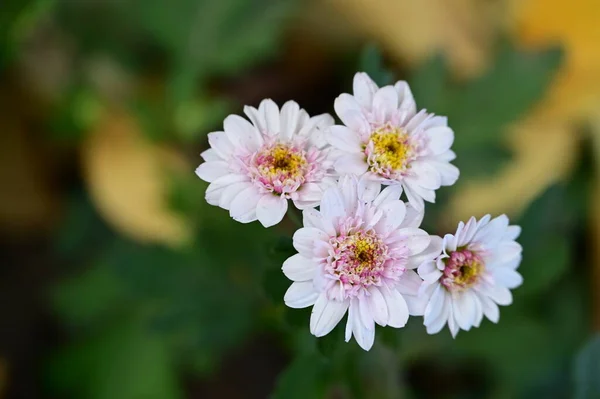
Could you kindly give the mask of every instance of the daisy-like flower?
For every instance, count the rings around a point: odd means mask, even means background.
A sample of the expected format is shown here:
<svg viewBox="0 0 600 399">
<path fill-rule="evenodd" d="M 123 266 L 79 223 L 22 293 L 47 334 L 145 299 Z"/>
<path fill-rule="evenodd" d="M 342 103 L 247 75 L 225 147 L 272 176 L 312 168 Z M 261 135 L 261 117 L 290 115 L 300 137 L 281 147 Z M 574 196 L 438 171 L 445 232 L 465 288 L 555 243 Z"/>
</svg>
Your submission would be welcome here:
<svg viewBox="0 0 600 399">
<path fill-rule="evenodd" d="M 354 78 L 353 88 L 354 95 L 342 94 L 334 102 L 335 111 L 344 124 L 330 127 L 328 137 L 329 142 L 344 154 L 336 160 L 335 167 L 339 174 L 348 173 L 367 176 L 373 185 L 402 185 L 409 201 L 418 210 L 424 209 L 424 201 L 435 202 L 435 191 L 442 186 L 454 185 L 459 175 L 459 170 L 449 162 L 455 158 L 454 152 L 450 150 L 454 137 L 453 131 L 448 127 L 446 118 L 432 115 L 423 110 L 417 113 L 414 99 L 407 82 L 399 81 L 393 86 L 378 87 L 366 73 L 357 73 Z"/>
<path fill-rule="evenodd" d="M 381 193 L 379 186 L 373 191 L 364 179 L 360 181 L 354 176 L 345 175 L 341 178 L 338 185 L 327 189 L 321 202 L 320 211 L 309 209 L 303 211 L 303 227 L 293 235 L 293 245 L 299 253 L 287 259 L 282 268 L 285 275 L 293 282 L 284 297 L 285 304 L 292 308 L 303 308 L 313 306 L 310 322 L 310 332 L 318 337 L 328 334 L 348 312 L 345 336 L 347 342 L 353 335 L 362 349 L 369 350 L 374 342 L 375 324 L 399 328 L 405 325 L 410 315 L 422 315 L 425 304 L 417 296 L 422 281 L 413 269 L 422 263 L 431 260 L 441 252 L 441 245 L 431 247 L 429 234 L 419 228 L 423 214 L 400 200 L 401 190 L 399 186 L 386 187 Z"/>
<path fill-rule="evenodd" d="M 207 203 L 229 210 L 232 218 L 245 224 L 257 220 L 266 228 L 280 222 L 287 210 L 289 199 L 300 209 L 317 206 L 326 187 L 335 183 L 329 147 L 323 137 L 323 129 L 333 125 L 333 118 L 327 114 L 311 117 L 293 101 L 286 102 L 281 109 L 271 100 L 263 100 L 258 109 L 248 106 L 243 109 L 251 122 L 237 115 L 230 115 L 224 121 L 224 131 L 209 133 L 208 138 L 211 147 L 200 155 L 206 161 L 197 168 L 196 173 L 202 179 L 210 183 L 206 193 Z"/>
<path fill-rule="evenodd" d="M 521 230 L 519 226 L 509 225 L 509 221 L 505 214 L 491 220 L 487 215 L 478 221 L 473 217 L 465 224 L 460 221 L 455 235 L 447 234 L 443 239 L 443 252 L 433 261 L 423 263 L 417 270 L 424 281 L 420 294 L 427 302 L 424 314 L 424 323 L 429 334 L 436 334 L 447 323 L 453 338 L 460 329 L 467 330 L 480 325 L 484 315 L 494 323 L 499 322 L 499 305 L 510 305 L 512 301 L 511 290 L 522 284 L 522 276 L 516 271 L 521 261 L 522 246 L 515 241 Z"/>
</svg>

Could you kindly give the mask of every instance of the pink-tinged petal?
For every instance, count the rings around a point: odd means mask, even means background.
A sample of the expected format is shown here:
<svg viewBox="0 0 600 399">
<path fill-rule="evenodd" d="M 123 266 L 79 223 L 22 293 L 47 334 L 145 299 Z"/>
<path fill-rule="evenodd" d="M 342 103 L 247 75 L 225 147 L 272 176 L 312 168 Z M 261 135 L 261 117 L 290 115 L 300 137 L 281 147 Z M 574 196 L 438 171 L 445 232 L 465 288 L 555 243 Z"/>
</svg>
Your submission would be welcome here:
<svg viewBox="0 0 600 399">
<path fill-rule="evenodd" d="M 234 183 L 226 187 L 222 190 L 220 198 L 218 202 L 218 206 L 224 209 L 230 209 L 231 204 L 234 199 L 244 190 L 250 187 L 252 187 L 252 183 L 248 182 L 242 182 L 238 183 Z"/>
<path fill-rule="evenodd" d="M 439 188 L 441 184 L 441 176 L 438 170 L 429 162 L 416 161 L 411 164 L 411 173 L 415 175 L 419 185 L 423 187 L 428 189 L 435 190 Z"/>
<path fill-rule="evenodd" d="M 324 218 L 322 214 L 318 211 L 314 209 L 308 209 L 303 211 L 303 225 L 306 227 L 314 227 L 319 229 L 325 232 L 329 236 L 335 236 L 336 234 L 335 230 L 330 220 Z"/>
<path fill-rule="evenodd" d="M 418 228 L 407 227 L 409 228 L 403 228 L 398 231 L 400 234 L 406 237 L 405 243 L 410 252 L 411 256 L 419 254 L 425 250 L 429 245 L 431 241 L 431 237 L 423 230 Z"/>
<path fill-rule="evenodd" d="M 337 148 L 343 151 L 353 153 L 363 153 L 361 148 L 362 144 L 360 138 L 357 133 L 345 126 L 336 125 L 328 128 L 326 133 L 328 141 L 332 146 Z"/>
<path fill-rule="evenodd" d="M 375 94 L 373 100 L 373 112 L 376 118 L 377 122 L 384 123 L 391 120 L 392 116 L 396 111 L 398 107 L 398 94 L 393 86 L 386 86 L 379 89 Z"/>
<path fill-rule="evenodd" d="M 367 134 L 370 130 L 370 126 L 363 113 L 360 106 L 354 97 L 348 94 L 343 94 L 336 98 L 334 104 L 334 108 L 338 116 L 346 126 L 360 134 Z"/>
<path fill-rule="evenodd" d="M 214 149 L 211 148 L 206 150 L 200 154 L 203 159 L 205 162 L 216 161 L 221 161 L 223 160 Z"/>
<path fill-rule="evenodd" d="M 395 328 L 401 328 L 405 326 L 409 317 L 409 312 L 407 304 L 402 295 L 394 288 L 391 288 L 385 284 L 379 287 L 388 307 L 388 325 Z"/>
<path fill-rule="evenodd" d="M 298 129 L 298 123 L 300 116 L 300 108 L 298 104 L 294 101 L 288 101 L 282 106 L 280 119 L 281 117 L 281 138 L 284 140 L 289 140 L 297 133 Z"/>
<path fill-rule="evenodd" d="M 430 236 L 430 242 L 427 248 L 417 255 L 413 256 L 408 259 L 407 268 L 412 269 L 419 267 L 424 263 L 432 262 L 435 258 L 441 254 L 443 249 L 443 241 L 441 237 L 435 236 Z M 418 272 L 423 276 L 420 271 Z"/>
<path fill-rule="evenodd" d="M 210 145 L 222 159 L 229 159 L 234 150 L 234 146 L 227 137 L 226 132 L 213 132 L 208 134 L 208 140 Z"/>
<path fill-rule="evenodd" d="M 418 295 L 421 285 L 423 281 L 414 270 L 406 270 L 403 274 L 399 280 L 396 285 L 396 289 L 403 295 L 409 295 L 414 296 Z"/>
<path fill-rule="evenodd" d="M 441 126 L 428 129 L 425 131 L 425 135 L 428 141 L 428 147 L 432 154 L 436 155 L 441 154 L 449 150 L 453 143 L 454 139 L 454 134 L 453 130 L 448 127 Z"/>
<path fill-rule="evenodd" d="M 358 184 L 358 195 L 359 199 L 366 203 L 374 201 L 379 194 L 381 190 L 381 184 L 379 181 L 371 179 L 369 175 L 364 175 L 359 178 Z"/>
<path fill-rule="evenodd" d="M 319 296 L 318 292 L 314 288 L 312 281 L 305 281 L 303 282 L 295 282 L 289 287 L 284 296 L 284 302 L 288 307 L 297 309 L 301 308 L 305 308 L 309 306 L 314 305 L 316 301 Z"/>
<path fill-rule="evenodd" d="M 253 107 L 249 106 L 244 106 L 244 112 L 248 117 L 252 123 L 261 133 L 265 132 L 267 127 L 265 118 L 263 113 Z"/>
<path fill-rule="evenodd" d="M 293 243 L 294 247 L 299 253 L 308 258 L 312 258 L 314 252 L 315 246 L 315 241 L 327 241 L 329 238 L 329 236 L 321 230 L 317 228 L 309 227 L 305 227 L 296 231 L 293 236 Z"/>
<path fill-rule="evenodd" d="M 376 323 L 382 326 L 386 326 L 389 315 L 386 301 L 378 287 L 372 286 L 369 290 L 370 295 L 364 298 L 368 303 L 369 309 L 372 316 L 375 322 Z"/>
<path fill-rule="evenodd" d="M 357 180 L 355 176 L 345 175 L 340 178 L 339 185 L 340 192 L 341 192 L 345 210 L 347 214 L 354 214 L 358 206 L 358 193 Z"/>
<path fill-rule="evenodd" d="M 321 201 L 320 211 L 324 217 L 330 220 L 333 218 L 341 216 L 345 214 L 344 202 L 342 195 L 340 191 L 337 187 L 331 187 L 326 190 Z"/>
<path fill-rule="evenodd" d="M 280 222 L 283 218 L 288 208 L 288 202 L 286 198 L 269 193 L 262 196 L 258 202 L 256 209 L 257 217 L 261 224 L 265 227 L 270 227 Z"/>
<path fill-rule="evenodd" d="M 512 304 L 512 294 L 508 288 L 500 286 L 494 286 L 486 291 L 489 297 L 497 303 L 497 304 L 506 306 Z"/>
<path fill-rule="evenodd" d="M 278 106 L 270 99 L 266 99 L 261 102 L 259 108 L 259 112 L 263 113 L 266 123 L 266 130 L 269 135 L 277 135 L 281 132 L 280 121 L 280 115 Z"/>
<path fill-rule="evenodd" d="M 340 174 L 348 174 L 361 175 L 367 171 L 368 167 L 365 158 L 364 154 L 358 153 L 349 154 L 343 155 L 336 160 L 334 165 L 336 171 Z"/>
<path fill-rule="evenodd" d="M 421 110 L 420 112 L 410 119 L 410 121 L 406 124 L 405 129 L 408 133 L 412 133 L 418 129 L 423 127 L 421 125 L 431 117 L 431 114 L 428 114 L 425 110 Z"/>
<path fill-rule="evenodd" d="M 224 161 L 212 161 L 210 162 L 206 162 L 200 165 L 195 171 L 197 176 L 203 180 L 208 182 L 212 182 L 218 178 L 227 175 L 229 172 L 228 163 Z"/>
<path fill-rule="evenodd" d="M 300 254 L 296 254 L 287 259 L 283 264 L 282 269 L 285 276 L 289 279 L 293 281 L 308 281 L 313 279 L 317 269 L 317 266 L 314 262 Z"/>
<path fill-rule="evenodd" d="M 402 185 L 390 185 L 383 189 L 375 199 L 373 202 L 374 206 L 378 207 L 389 202 L 394 201 L 399 199 L 402 193 Z"/>
<path fill-rule="evenodd" d="M 244 148 L 255 152 L 262 144 L 262 138 L 254 126 L 245 119 L 237 115 L 229 115 L 224 121 L 224 130 L 230 142 L 235 146 Z"/>
<path fill-rule="evenodd" d="M 369 110 L 371 109 L 374 94 L 378 89 L 377 85 L 365 72 L 360 72 L 355 74 L 353 82 L 353 90 L 354 96 L 359 104 Z"/>
<path fill-rule="evenodd" d="M 322 293 L 316 301 L 313 307 L 310 320 L 310 332 L 317 337 L 321 337 L 328 334 L 337 325 L 344 315 L 349 305 L 349 300 L 342 301 L 328 300 L 326 294 Z"/>
<path fill-rule="evenodd" d="M 230 208 L 230 214 L 233 219 L 242 223 L 248 223 L 257 219 L 248 220 L 245 216 L 252 211 L 255 211 L 257 204 L 261 197 L 261 196 L 258 192 L 256 187 L 250 186 L 242 191 L 235 197 L 231 203 Z"/>
<path fill-rule="evenodd" d="M 408 84 L 404 81 L 398 81 L 394 87 L 397 93 L 399 102 L 399 109 L 403 114 L 404 112 L 409 119 L 414 116 L 416 112 L 416 104 L 412 93 L 410 89 Z"/>
</svg>

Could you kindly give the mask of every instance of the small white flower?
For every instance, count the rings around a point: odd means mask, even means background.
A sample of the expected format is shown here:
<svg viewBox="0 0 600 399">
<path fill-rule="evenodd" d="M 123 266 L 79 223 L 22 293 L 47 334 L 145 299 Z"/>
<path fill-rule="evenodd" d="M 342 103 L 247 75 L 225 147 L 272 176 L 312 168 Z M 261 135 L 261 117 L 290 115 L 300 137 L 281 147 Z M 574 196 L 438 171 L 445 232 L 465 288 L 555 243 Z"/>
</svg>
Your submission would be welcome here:
<svg viewBox="0 0 600 399">
<path fill-rule="evenodd" d="M 424 209 L 424 201 L 435 202 L 435 191 L 442 186 L 454 185 L 459 175 L 459 170 L 449 162 L 455 159 L 455 154 L 450 149 L 454 139 L 454 133 L 447 125 L 447 118 L 427 113 L 423 110 L 417 113 L 414 99 L 407 83 L 399 80 L 394 86 L 378 87 L 366 73 L 357 73 L 354 78 L 353 90 L 355 95 L 343 94 L 335 100 L 335 111 L 345 126 L 337 125 L 329 128 L 328 141 L 343 154 L 336 160 L 335 167 L 339 174 L 347 173 L 361 175 L 365 174 L 373 184 L 396 185 L 402 186 L 410 203 L 418 210 Z"/>
<path fill-rule="evenodd" d="M 484 315 L 495 324 L 499 319 L 499 310 L 497 305 L 510 305 L 512 301 L 511 290 L 522 284 L 522 276 L 516 271 L 521 261 L 522 246 L 515 241 L 521 230 L 519 226 L 509 226 L 509 221 L 505 214 L 491 220 L 487 214 L 479 221 L 472 217 L 466 225 L 460 221 L 455 235 L 447 234 L 443 239 L 443 253 L 434 261 L 423 263 L 418 269 L 418 273 L 425 280 L 419 295 L 428 301 L 424 314 L 424 323 L 429 334 L 436 334 L 447 323 L 454 338 L 460 329 L 468 330 L 472 327 L 478 327 Z"/>
<path fill-rule="evenodd" d="M 205 162 L 198 167 L 196 172 L 199 177 L 210 183 L 206 193 L 207 202 L 230 211 L 231 218 L 247 224 L 258 219 L 263 226 L 268 227 L 279 223 L 287 210 L 289 198 L 300 209 L 317 206 L 327 185 L 335 184 L 329 147 L 323 137 L 323 130 L 333 124 L 333 118 L 327 114 L 311 117 L 293 101 L 286 102 L 281 109 L 271 100 L 263 100 L 258 109 L 247 106 L 243 110 L 252 123 L 237 115 L 230 115 L 224 121 L 224 131 L 209 133 L 208 138 L 211 148 L 201 154 Z"/>
<path fill-rule="evenodd" d="M 293 281 L 284 298 L 286 305 L 293 308 L 302 308 L 313 306 L 310 322 L 310 332 L 318 337 L 328 334 L 338 323 L 348 310 L 345 338 L 348 342 L 353 335 L 362 349 L 369 350 L 374 342 L 375 324 L 399 328 L 405 325 L 410 315 L 422 315 L 425 304 L 417 296 L 422 281 L 413 269 L 422 263 L 433 259 L 441 252 L 441 239 L 436 247 L 430 245 L 430 235 L 418 228 L 424 215 L 400 200 L 401 190 L 399 186 L 386 187 L 381 193 L 379 185 L 374 191 L 362 180 L 346 175 L 341 178 L 338 185 L 327 189 L 321 202 L 320 211 L 309 209 L 303 211 L 303 227 L 293 235 L 293 245 L 299 253 L 287 259 L 282 268 L 285 275 Z"/>
</svg>

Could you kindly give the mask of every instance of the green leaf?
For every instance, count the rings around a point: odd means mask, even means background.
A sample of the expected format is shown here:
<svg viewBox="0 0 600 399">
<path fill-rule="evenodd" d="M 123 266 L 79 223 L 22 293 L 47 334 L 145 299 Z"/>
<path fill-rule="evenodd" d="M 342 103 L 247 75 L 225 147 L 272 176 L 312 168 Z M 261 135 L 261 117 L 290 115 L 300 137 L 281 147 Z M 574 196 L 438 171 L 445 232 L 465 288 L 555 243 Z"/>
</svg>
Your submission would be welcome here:
<svg viewBox="0 0 600 399">
<path fill-rule="evenodd" d="M 154 399 L 178 399 L 183 397 L 177 380 L 177 376 L 165 344 L 157 335 L 151 333 L 135 322 L 126 322 L 99 330 L 97 335 L 72 346 L 54 357 L 48 367 L 48 376 L 50 387 L 62 395 L 69 394 L 73 397 L 83 397 L 93 399 L 131 399 L 135 398 Z"/>
<path fill-rule="evenodd" d="M 305 355 L 300 355 L 294 359 L 290 365 L 279 375 L 275 390 L 270 399 L 295 399 L 318 398 L 324 397 L 325 389 L 324 373 L 326 369 L 325 364 L 321 356 L 317 354 L 309 354 Z"/>
<path fill-rule="evenodd" d="M 579 353 L 575 361 L 575 370 L 574 374 L 575 388 L 575 399 L 596 399 L 600 397 L 600 335 L 597 335 L 591 339 Z"/>
<path fill-rule="evenodd" d="M 381 50 L 374 44 L 370 44 L 364 47 L 360 55 L 359 64 L 359 70 L 368 74 L 379 86 L 383 86 L 393 84 L 394 80 L 393 73 L 384 66 Z"/>
</svg>

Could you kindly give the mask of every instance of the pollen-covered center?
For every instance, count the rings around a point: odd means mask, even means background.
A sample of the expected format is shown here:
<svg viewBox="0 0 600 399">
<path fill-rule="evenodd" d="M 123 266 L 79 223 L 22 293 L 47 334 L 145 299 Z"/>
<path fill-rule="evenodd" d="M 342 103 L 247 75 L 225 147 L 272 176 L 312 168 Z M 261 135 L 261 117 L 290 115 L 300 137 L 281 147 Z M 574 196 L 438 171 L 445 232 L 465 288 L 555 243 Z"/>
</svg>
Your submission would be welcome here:
<svg viewBox="0 0 600 399">
<path fill-rule="evenodd" d="M 372 230 L 366 231 L 358 231 L 348 235 L 335 237 L 331 241 L 334 252 L 332 261 L 328 271 L 337 279 L 342 283 L 346 291 L 355 291 L 359 288 L 379 283 L 384 269 L 384 264 L 387 258 L 388 247 L 383 242 L 379 236 Z"/>
<path fill-rule="evenodd" d="M 269 191 L 271 191 L 276 194 L 288 193 L 297 190 L 300 185 L 305 181 L 306 174 L 310 168 L 304 151 L 294 146 L 280 143 L 264 146 L 253 156 L 251 168 L 249 168 L 251 177 Z"/>
<path fill-rule="evenodd" d="M 471 287 L 478 281 L 485 269 L 485 266 L 480 256 L 469 250 L 464 249 L 450 253 L 450 257 L 446 259 L 446 264 L 441 281 L 446 288 L 451 291 L 462 291 Z"/>
<path fill-rule="evenodd" d="M 401 128 L 393 126 L 388 123 L 378 128 L 372 132 L 370 139 L 365 148 L 365 153 L 370 170 L 387 178 L 400 175 L 408 169 L 410 163 L 414 158 L 416 150 L 409 135 Z"/>
</svg>

